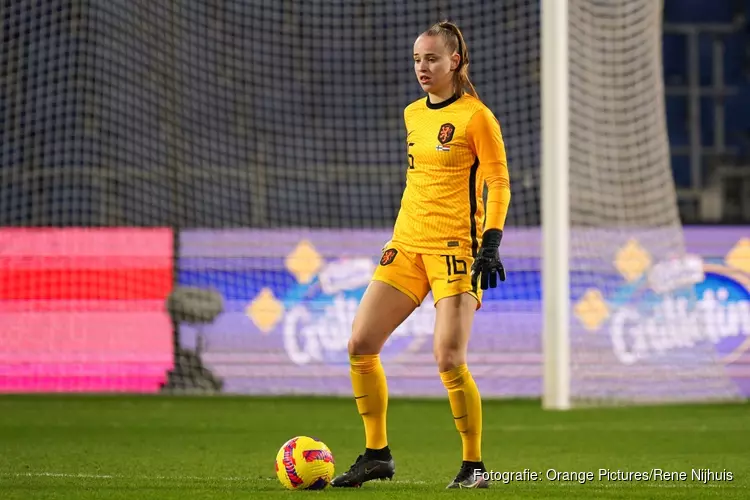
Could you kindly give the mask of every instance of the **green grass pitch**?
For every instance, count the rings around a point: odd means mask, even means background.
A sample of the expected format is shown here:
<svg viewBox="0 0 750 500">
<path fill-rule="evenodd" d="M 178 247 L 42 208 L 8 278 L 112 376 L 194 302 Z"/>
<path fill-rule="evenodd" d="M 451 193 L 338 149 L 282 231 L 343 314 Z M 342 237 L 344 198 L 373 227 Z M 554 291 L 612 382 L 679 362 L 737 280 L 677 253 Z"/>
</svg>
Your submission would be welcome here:
<svg viewBox="0 0 750 500">
<path fill-rule="evenodd" d="M 278 448 L 293 435 L 314 435 L 327 443 L 334 453 L 338 472 L 348 467 L 363 447 L 363 431 L 353 401 L 345 399 L 312 398 L 77 396 L 1 396 L 0 401 L 0 498 L 7 499 L 254 499 L 301 497 L 412 499 L 463 495 L 504 498 L 750 498 L 750 404 L 652 407 L 544 412 L 537 401 L 484 401 L 484 461 L 493 472 L 533 470 L 544 477 L 538 481 L 493 482 L 486 491 L 443 490 L 460 465 L 460 442 L 446 401 L 391 399 L 389 415 L 389 438 L 398 468 L 393 481 L 367 483 L 357 490 L 328 489 L 318 492 L 285 491 L 275 478 L 274 461 Z M 598 478 L 599 469 L 639 472 L 655 469 L 687 472 L 687 480 L 608 481 Z M 586 484 L 544 478 L 550 468 L 562 472 L 593 472 L 596 477 Z M 701 482 L 691 479 L 692 468 L 731 472 L 733 480 Z"/>
</svg>

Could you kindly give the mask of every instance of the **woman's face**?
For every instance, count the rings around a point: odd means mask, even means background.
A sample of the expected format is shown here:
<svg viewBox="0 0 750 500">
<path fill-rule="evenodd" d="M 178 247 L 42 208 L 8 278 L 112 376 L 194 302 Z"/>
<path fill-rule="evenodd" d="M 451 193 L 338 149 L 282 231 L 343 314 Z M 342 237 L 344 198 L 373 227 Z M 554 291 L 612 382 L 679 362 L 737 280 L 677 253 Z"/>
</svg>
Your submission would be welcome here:
<svg viewBox="0 0 750 500">
<path fill-rule="evenodd" d="M 452 89 L 453 83 L 453 73 L 458 63 L 459 54 L 449 52 L 442 37 L 438 36 L 421 35 L 414 43 L 414 68 L 416 76 L 423 90 L 432 94 L 440 94 L 447 90 Z"/>
</svg>

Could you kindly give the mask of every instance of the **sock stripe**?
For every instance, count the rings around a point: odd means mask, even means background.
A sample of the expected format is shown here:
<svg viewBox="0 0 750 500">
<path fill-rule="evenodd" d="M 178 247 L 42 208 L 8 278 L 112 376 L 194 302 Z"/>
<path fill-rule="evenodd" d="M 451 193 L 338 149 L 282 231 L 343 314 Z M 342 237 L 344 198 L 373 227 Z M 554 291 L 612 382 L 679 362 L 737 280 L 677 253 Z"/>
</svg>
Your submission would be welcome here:
<svg viewBox="0 0 750 500">
<path fill-rule="evenodd" d="M 451 390 L 456 389 L 463 385 L 467 374 L 469 373 L 467 364 L 462 364 L 450 370 L 440 373 L 441 379 L 446 389 Z"/>
<path fill-rule="evenodd" d="M 376 354 L 374 355 L 356 355 L 350 356 L 350 368 L 353 373 L 364 375 L 372 373 L 381 366 L 380 356 Z"/>
</svg>

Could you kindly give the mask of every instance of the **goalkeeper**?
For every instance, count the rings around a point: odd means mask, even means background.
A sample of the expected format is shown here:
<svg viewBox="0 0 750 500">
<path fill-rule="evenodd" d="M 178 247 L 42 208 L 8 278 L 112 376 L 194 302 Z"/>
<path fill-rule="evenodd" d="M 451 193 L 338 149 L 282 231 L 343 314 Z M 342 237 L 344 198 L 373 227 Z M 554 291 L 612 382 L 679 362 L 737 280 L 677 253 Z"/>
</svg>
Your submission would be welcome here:
<svg viewBox="0 0 750 500">
<path fill-rule="evenodd" d="M 395 472 L 395 464 L 388 446 L 386 427 L 388 389 L 379 354 L 388 337 L 422 302 L 428 293 L 432 292 L 436 310 L 434 352 L 440 377 L 446 389 L 456 427 L 462 439 L 462 465 L 456 477 L 448 484 L 448 488 L 483 488 L 489 485 L 476 471 L 486 471 L 481 454 L 482 416 L 480 393 L 467 365 L 467 348 L 475 311 L 481 307 L 482 291 L 497 286 L 497 280 L 505 281 L 505 272 L 498 252 L 510 199 L 510 186 L 504 145 L 498 120 L 480 100 L 468 76 L 469 58 L 467 47 L 459 28 L 450 22 L 439 22 L 419 36 L 414 43 L 414 67 L 417 79 L 427 95 L 407 106 L 404 112 L 408 166 L 406 186 L 391 240 L 384 247 L 379 265 L 363 297 L 354 321 L 349 346 L 351 380 L 356 404 L 364 423 L 366 448 L 350 469 L 332 480 L 333 487 L 353 487 L 374 479 L 391 478 Z M 488 189 L 486 214 L 484 207 L 483 190 L 485 183 Z"/>
</svg>

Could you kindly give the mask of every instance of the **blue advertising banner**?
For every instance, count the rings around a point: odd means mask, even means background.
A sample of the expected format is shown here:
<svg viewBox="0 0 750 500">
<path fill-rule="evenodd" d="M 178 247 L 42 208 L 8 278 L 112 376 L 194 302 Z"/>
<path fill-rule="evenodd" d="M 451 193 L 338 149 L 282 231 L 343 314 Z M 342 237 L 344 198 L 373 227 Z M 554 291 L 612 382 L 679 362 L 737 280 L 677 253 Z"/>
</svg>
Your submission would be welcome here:
<svg viewBox="0 0 750 500">
<path fill-rule="evenodd" d="M 337 230 L 241 230 L 195 230 L 182 232 L 180 245 L 179 284 L 217 290 L 224 298 L 224 312 L 210 325 L 181 325 L 181 343 L 187 349 L 200 345 L 203 364 L 224 381 L 225 393 L 351 395 L 347 349 L 352 320 L 391 231 Z M 750 231 L 747 227 L 685 228 L 685 241 L 690 257 L 679 261 L 650 262 L 635 238 L 624 238 L 619 255 L 628 255 L 627 266 L 614 254 L 610 272 L 596 274 L 588 287 L 571 291 L 571 318 L 573 330 L 596 339 L 604 354 L 599 362 L 625 367 L 671 355 L 698 345 L 708 345 L 729 381 L 741 393 L 750 397 Z M 485 294 L 482 308 L 476 315 L 470 343 L 470 368 L 483 394 L 489 397 L 539 397 L 542 389 L 542 316 L 540 268 L 541 234 L 538 228 L 509 229 L 501 249 L 509 280 Z M 432 352 L 434 305 L 430 296 L 393 335 L 382 352 L 391 395 L 444 396 Z M 695 285 L 693 301 L 662 295 L 671 281 L 688 278 Z M 585 274 L 586 264 L 577 263 L 576 272 Z M 649 263 L 638 267 L 639 258 Z"/>
</svg>

